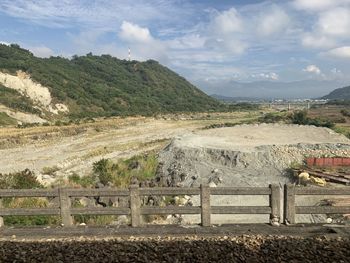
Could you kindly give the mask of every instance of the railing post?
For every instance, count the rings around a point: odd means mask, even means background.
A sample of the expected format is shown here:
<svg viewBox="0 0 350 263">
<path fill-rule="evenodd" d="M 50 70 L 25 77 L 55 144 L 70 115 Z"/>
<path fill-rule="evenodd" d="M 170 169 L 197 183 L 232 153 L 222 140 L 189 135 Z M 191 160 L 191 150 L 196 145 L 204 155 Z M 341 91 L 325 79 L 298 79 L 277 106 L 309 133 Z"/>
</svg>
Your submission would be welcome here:
<svg viewBox="0 0 350 263">
<path fill-rule="evenodd" d="M 139 186 L 137 185 L 131 185 L 129 189 L 130 191 L 130 200 L 131 218 L 131 223 L 132 227 L 137 227 L 141 225 L 141 220 L 140 211 L 141 205 L 139 193 Z"/>
<path fill-rule="evenodd" d="M 271 190 L 269 201 L 271 209 L 270 220 L 272 225 L 279 225 L 280 221 L 280 208 L 281 210 L 280 203 L 280 187 L 277 185 L 272 185 L 270 184 L 269 186 Z"/>
<path fill-rule="evenodd" d="M 205 227 L 207 227 L 211 225 L 211 215 L 210 196 L 210 187 L 207 185 L 200 184 L 200 191 L 201 209 L 201 225 Z"/>
<path fill-rule="evenodd" d="M 69 227 L 73 225 L 73 217 L 72 217 L 70 212 L 71 202 L 67 189 L 63 188 L 59 188 L 58 191 L 59 195 L 60 209 L 61 221 L 62 219 L 62 225 L 65 227 Z"/>
<path fill-rule="evenodd" d="M 285 216 L 284 221 L 285 224 L 295 224 L 295 186 L 290 184 L 284 186 L 284 211 Z"/>
<path fill-rule="evenodd" d="M 0 217 L 0 227 L 3 227 L 4 225 L 4 219 L 1 215 Z M 3 207 L 3 204 L 1 196 L 0 198 L 0 209 L 4 208 Z"/>
</svg>

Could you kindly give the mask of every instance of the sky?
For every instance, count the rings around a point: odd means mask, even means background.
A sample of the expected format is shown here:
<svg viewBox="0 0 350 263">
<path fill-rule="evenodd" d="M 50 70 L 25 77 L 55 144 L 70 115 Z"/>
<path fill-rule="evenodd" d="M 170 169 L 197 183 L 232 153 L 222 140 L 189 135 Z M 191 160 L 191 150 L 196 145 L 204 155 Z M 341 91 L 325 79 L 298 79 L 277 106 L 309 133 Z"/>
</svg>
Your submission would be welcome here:
<svg viewBox="0 0 350 263">
<path fill-rule="evenodd" d="M 132 59 L 141 60 L 154 59 L 174 70 L 194 83 L 206 83 L 218 85 L 232 81 L 248 82 L 261 81 L 287 82 L 301 80 L 336 81 L 350 82 L 350 0 L 281 0 L 277 1 L 239 0 L 131 0 L 0 0 L 0 43 L 16 43 L 41 57 L 83 55 L 91 52 L 95 54 L 110 54 L 121 59 L 127 59 L 130 46 Z"/>
</svg>

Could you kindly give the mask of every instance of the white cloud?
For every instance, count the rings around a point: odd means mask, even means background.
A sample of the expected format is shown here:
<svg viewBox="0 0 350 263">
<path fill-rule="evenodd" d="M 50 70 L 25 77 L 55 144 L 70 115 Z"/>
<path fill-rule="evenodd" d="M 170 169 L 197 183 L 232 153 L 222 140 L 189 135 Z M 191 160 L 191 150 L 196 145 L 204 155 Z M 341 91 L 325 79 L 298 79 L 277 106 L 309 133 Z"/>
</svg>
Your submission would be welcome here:
<svg viewBox="0 0 350 263">
<path fill-rule="evenodd" d="M 241 32 L 243 29 L 243 22 L 241 17 L 237 10 L 235 8 L 231 8 L 228 10 L 218 14 L 214 19 L 212 22 L 211 26 L 214 31 L 226 35 L 226 34 L 230 34 L 236 32 Z"/>
<path fill-rule="evenodd" d="M 315 65 L 309 65 L 304 69 L 302 70 L 305 72 L 307 72 L 312 73 L 318 75 L 322 74 L 321 73 L 321 72 L 320 68 Z"/>
<path fill-rule="evenodd" d="M 273 80 L 277 80 L 279 79 L 279 75 L 278 74 L 274 72 L 269 72 L 271 73 L 265 73 L 251 74 L 251 77 L 254 79 Z"/>
<path fill-rule="evenodd" d="M 330 38 L 325 36 L 312 34 L 310 33 L 306 33 L 302 38 L 302 45 L 306 47 L 321 49 L 324 48 L 330 48 L 335 46 L 336 45 L 336 41 Z"/>
<path fill-rule="evenodd" d="M 350 9 L 346 8 L 335 8 L 320 14 L 320 16 L 317 25 L 319 29 L 319 31 L 325 34 L 332 36 L 338 36 L 349 37 L 350 35 Z"/>
<path fill-rule="evenodd" d="M 244 31 L 244 22 L 241 16 L 235 8 L 231 8 L 227 10 L 216 14 L 209 24 L 205 33 L 207 37 L 205 44 L 207 48 L 215 50 L 219 50 L 222 52 L 228 52 L 235 55 L 240 55 L 245 51 L 248 46 L 246 42 L 242 40 L 242 36 Z"/>
<path fill-rule="evenodd" d="M 190 34 L 168 41 L 172 48 L 179 49 L 193 49 L 200 48 L 204 47 L 204 46 L 206 39 L 198 34 Z"/>
<path fill-rule="evenodd" d="M 329 57 L 345 59 L 350 59 L 350 46 L 344 46 L 342 47 L 336 48 L 328 51 L 328 52 L 323 53 L 323 55 L 329 56 Z"/>
<path fill-rule="evenodd" d="M 290 22 L 290 19 L 286 12 L 277 6 L 273 6 L 270 12 L 266 13 L 265 13 L 258 19 L 257 24 L 257 31 L 258 35 L 267 36 L 269 36 L 280 32 L 286 28 L 287 28 Z"/>
<path fill-rule="evenodd" d="M 54 51 L 51 49 L 43 45 L 38 46 L 31 47 L 27 48 L 36 56 L 39 57 L 46 58 L 54 55 Z"/>
<path fill-rule="evenodd" d="M 333 68 L 331 71 L 331 73 L 336 74 L 342 74 L 342 71 L 336 68 Z"/>
<path fill-rule="evenodd" d="M 97 28 L 102 28 L 106 30 L 113 30 L 116 24 L 128 19 L 132 17 L 134 22 L 138 23 L 146 21 L 161 21 L 165 23 L 171 21 L 175 21 L 187 16 L 196 10 L 189 8 L 184 9 L 179 5 L 177 0 L 152 0 L 152 2 L 143 0 L 96 0 L 88 1 L 66 0 L 47 0 L 43 1 L 37 0 L 0 0 L 0 11 L 11 16 L 22 18 L 37 24 L 48 27 L 66 27 L 71 28 L 78 25 L 87 29 L 92 27 Z"/>
<path fill-rule="evenodd" d="M 143 60 L 150 59 L 155 59 L 160 61 L 164 63 L 168 60 L 168 55 L 167 53 L 168 47 L 166 42 L 156 39 L 152 36 L 148 28 L 139 26 L 139 25 L 125 21 L 121 25 L 119 34 L 119 38 L 124 41 L 130 46 L 132 54 L 131 54 L 133 59 Z"/>
<path fill-rule="evenodd" d="M 346 5 L 350 3 L 350 0 L 295 0 L 293 3 L 294 7 L 296 7 L 298 9 L 310 11 L 320 11 L 329 9 L 337 6 Z"/>
<path fill-rule="evenodd" d="M 120 28 L 122 30 L 121 31 L 119 35 L 122 39 L 127 41 L 130 42 L 149 43 L 153 41 L 155 41 L 154 40 L 148 28 L 144 28 L 132 23 L 125 21 L 124 20 Z"/>
</svg>

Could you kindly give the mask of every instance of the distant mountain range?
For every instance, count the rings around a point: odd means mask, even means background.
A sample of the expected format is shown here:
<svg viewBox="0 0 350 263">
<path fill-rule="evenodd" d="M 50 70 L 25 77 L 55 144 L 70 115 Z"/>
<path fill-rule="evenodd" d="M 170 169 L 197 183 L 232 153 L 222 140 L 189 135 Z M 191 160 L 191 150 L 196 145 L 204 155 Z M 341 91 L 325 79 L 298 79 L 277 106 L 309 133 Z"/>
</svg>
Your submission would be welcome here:
<svg viewBox="0 0 350 263">
<path fill-rule="evenodd" d="M 289 82 L 269 81 L 244 82 L 230 81 L 198 81 L 194 83 L 208 94 L 214 94 L 217 96 L 221 96 L 247 99 L 251 100 L 258 99 L 286 99 L 309 98 L 319 98 L 339 87 L 345 86 L 348 84 L 340 81 L 315 80 L 304 80 L 300 81 Z"/>
<path fill-rule="evenodd" d="M 348 87 L 339 88 L 334 90 L 327 95 L 322 97 L 322 99 L 337 100 L 350 100 L 350 86 L 346 86 Z"/>
</svg>

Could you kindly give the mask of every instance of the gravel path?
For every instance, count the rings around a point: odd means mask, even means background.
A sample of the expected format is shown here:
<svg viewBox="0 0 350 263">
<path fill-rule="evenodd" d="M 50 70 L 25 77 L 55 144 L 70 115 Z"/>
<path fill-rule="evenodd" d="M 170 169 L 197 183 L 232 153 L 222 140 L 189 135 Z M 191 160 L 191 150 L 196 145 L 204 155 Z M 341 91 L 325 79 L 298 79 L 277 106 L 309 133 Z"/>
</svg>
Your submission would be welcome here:
<svg viewBox="0 0 350 263">
<path fill-rule="evenodd" d="M 90 239 L 82 238 L 73 240 L 67 239 L 55 241 L 51 240 L 30 242 L 12 241 L 0 241 L 0 262 L 7 262 L 174 262 L 290 262 L 349 262 L 350 254 L 350 240 L 346 238 L 329 238 L 325 237 L 309 238 L 253 235 L 255 236 L 242 235 L 234 237 L 226 236 L 215 238 L 184 237 L 180 238 L 171 237 L 155 238 L 138 238 L 132 237 L 125 239 L 121 238 L 105 239 Z"/>
</svg>

